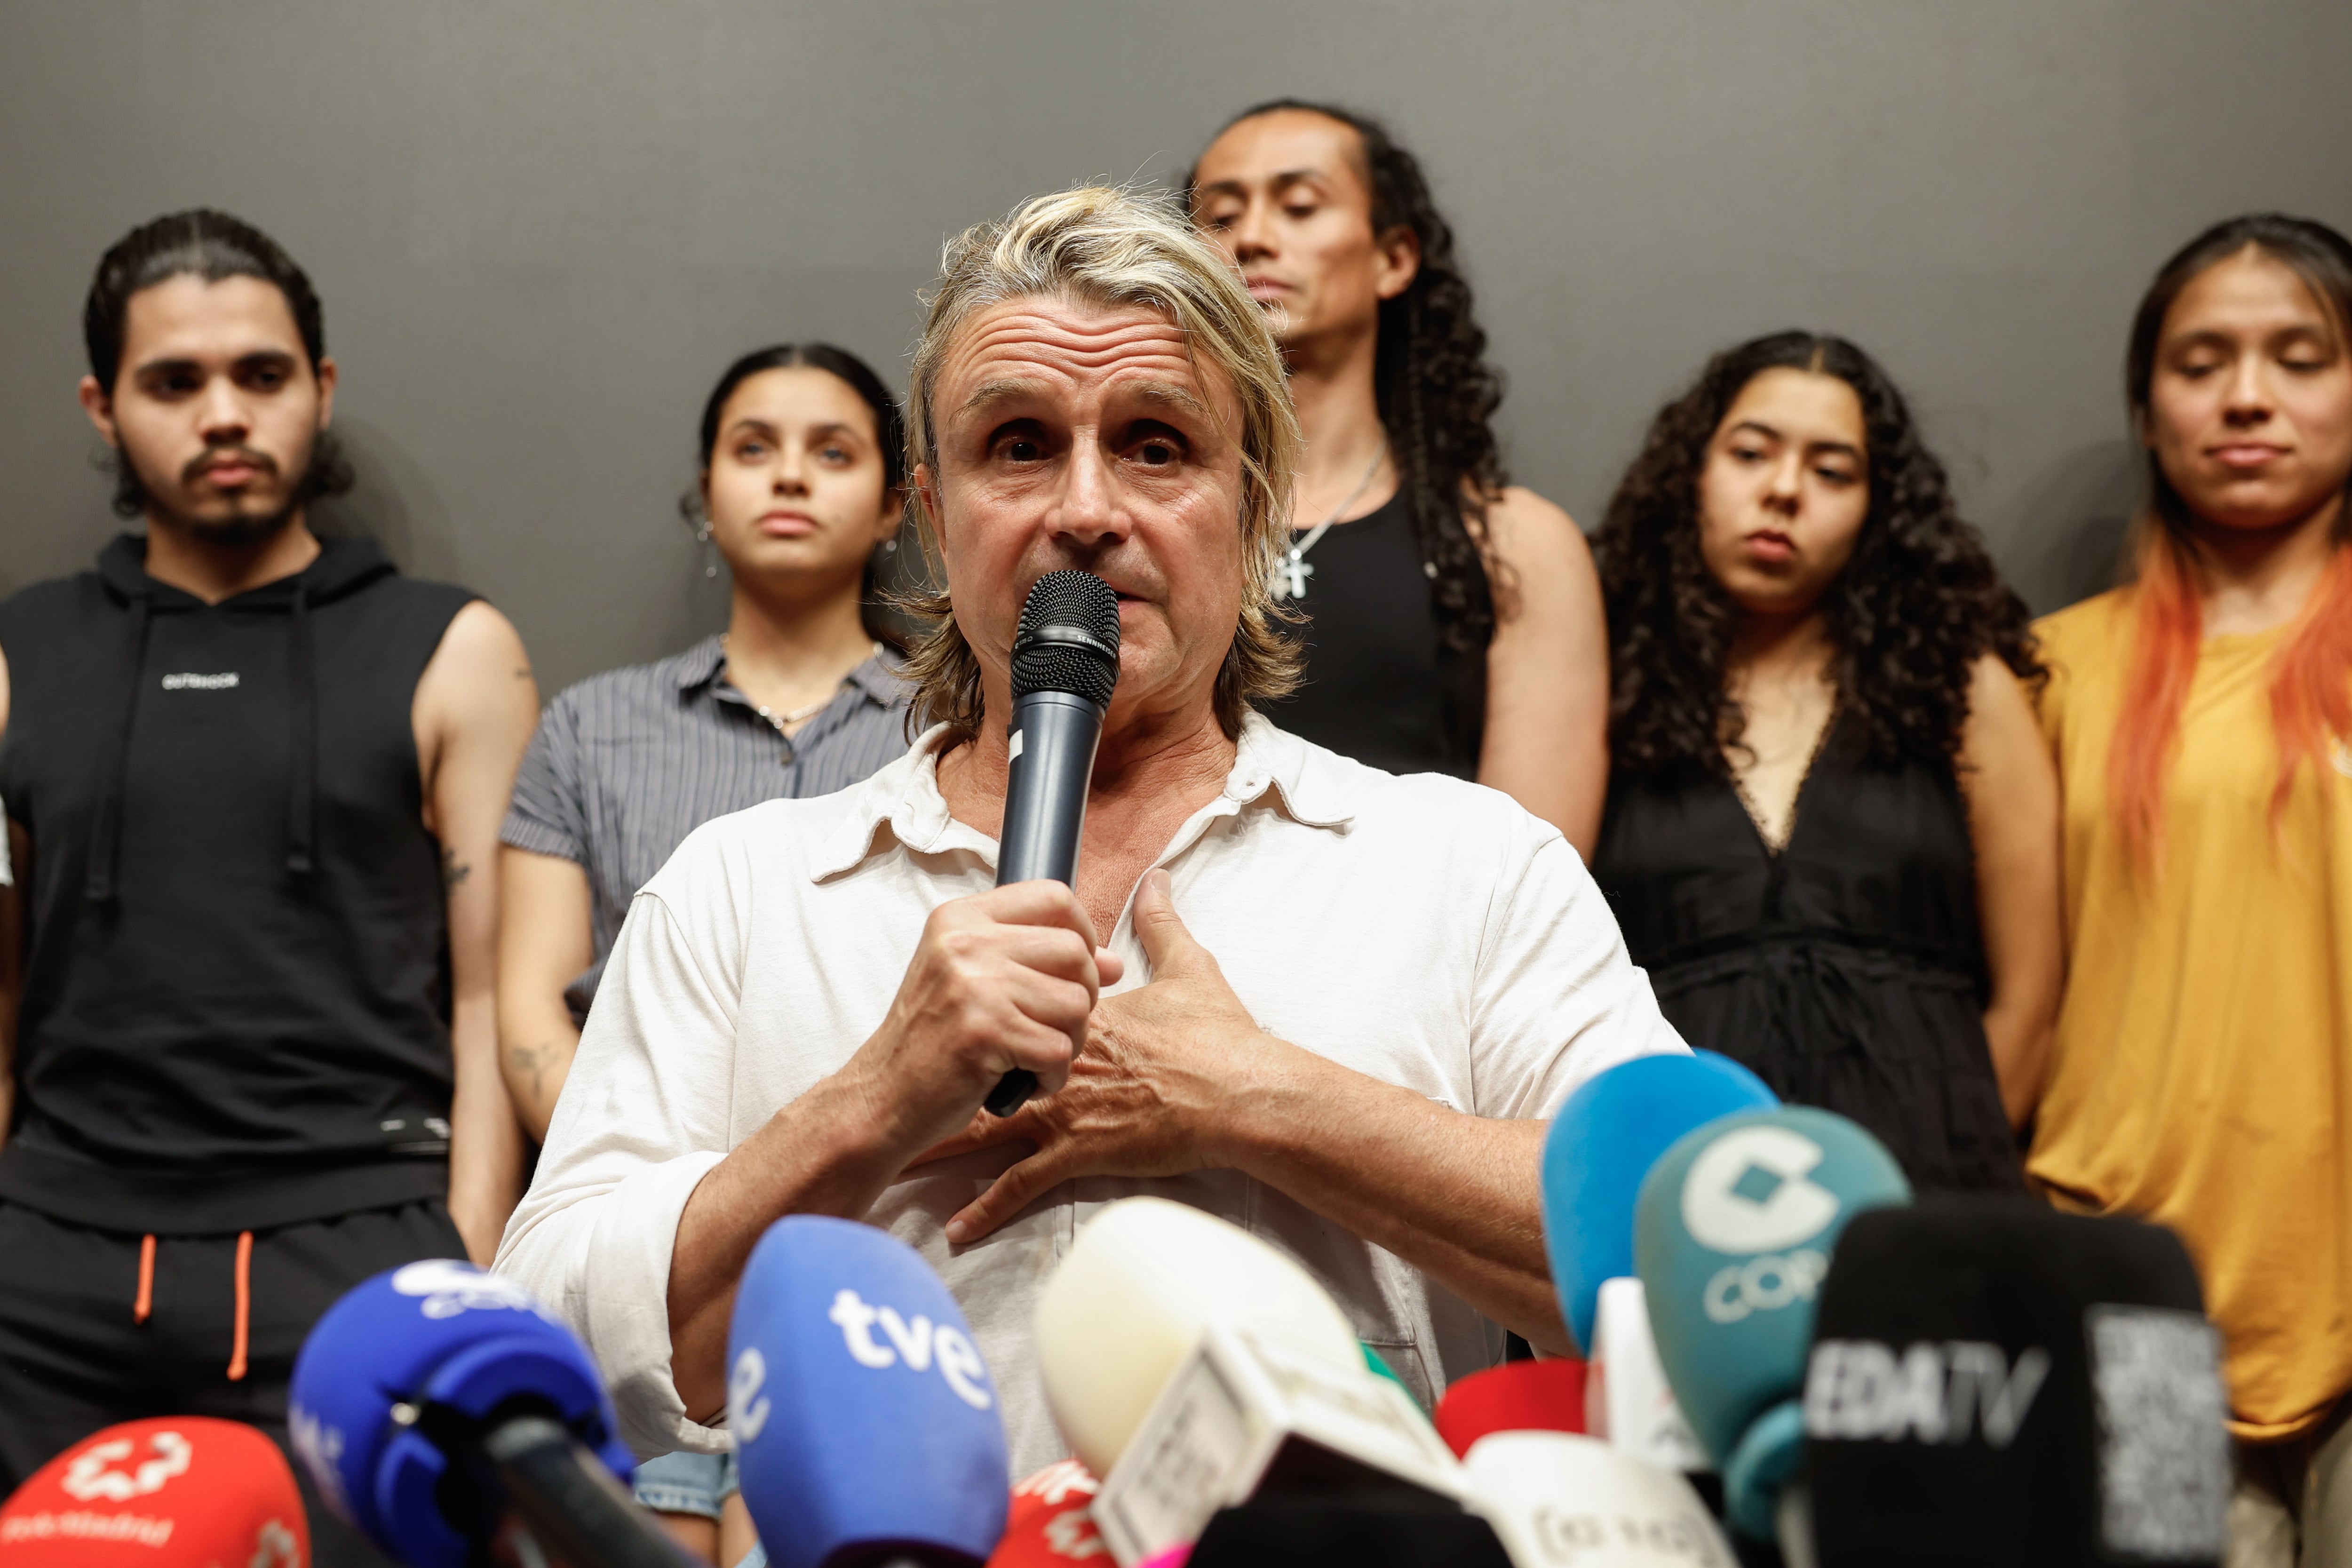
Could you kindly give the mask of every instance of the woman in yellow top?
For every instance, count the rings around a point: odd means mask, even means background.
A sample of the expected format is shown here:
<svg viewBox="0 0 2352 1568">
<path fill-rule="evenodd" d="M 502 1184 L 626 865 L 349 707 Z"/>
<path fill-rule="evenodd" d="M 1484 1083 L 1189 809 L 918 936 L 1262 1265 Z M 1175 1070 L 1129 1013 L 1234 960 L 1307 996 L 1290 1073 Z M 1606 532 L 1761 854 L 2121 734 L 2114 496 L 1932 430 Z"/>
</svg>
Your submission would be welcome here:
<svg viewBox="0 0 2352 1568">
<path fill-rule="evenodd" d="M 2231 1507 L 2232 1563 L 2352 1563 L 2352 1438 L 2345 1423 L 2352 1375 L 2352 569 L 2345 498 L 2352 469 L 2352 242 L 2315 222 L 2264 215 L 2218 225 L 2167 263 L 2141 304 L 2130 341 L 2126 380 L 2153 489 L 2133 584 L 2047 617 L 2037 627 L 2051 674 L 2041 712 L 2062 776 L 2070 975 L 2028 1170 L 2062 1205 L 2145 1215 L 2175 1228 L 2195 1257 L 2224 1340 L 2241 1479 Z"/>
</svg>

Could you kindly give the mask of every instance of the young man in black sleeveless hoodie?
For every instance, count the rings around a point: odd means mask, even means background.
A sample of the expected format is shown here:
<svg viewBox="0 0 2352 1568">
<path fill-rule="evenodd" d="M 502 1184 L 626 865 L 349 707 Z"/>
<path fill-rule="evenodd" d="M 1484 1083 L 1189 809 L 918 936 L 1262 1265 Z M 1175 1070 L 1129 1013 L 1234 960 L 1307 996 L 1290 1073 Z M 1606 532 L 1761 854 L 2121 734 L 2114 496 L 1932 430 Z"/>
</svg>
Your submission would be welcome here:
<svg viewBox="0 0 2352 1568">
<path fill-rule="evenodd" d="M 86 307 L 83 405 L 117 456 L 117 510 L 147 524 L 105 547 L 96 571 L 28 588 L 0 606 L 0 786 L 20 875 L 0 916 L 0 1021 L 16 1003 L 1 1086 L 0 1495 L 87 1432 L 127 1417 L 190 1412 L 250 1421 L 285 1439 L 286 1384 L 302 1337 L 323 1309 L 362 1278 L 419 1258 L 492 1255 L 520 1178 L 520 1136 L 495 1064 L 494 964 L 497 830 L 538 706 L 523 647 L 509 622 L 466 590 L 404 579 L 372 542 L 315 537 L 305 506 L 349 480 L 326 436 L 336 378 L 310 280 L 272 241 L 237 220 L 201 210 L 160 218 L 128 236 L 102 259 Z M 344 1531 L 314 1523 L 320 1562 L 373 1560 Z"/>
</svg>

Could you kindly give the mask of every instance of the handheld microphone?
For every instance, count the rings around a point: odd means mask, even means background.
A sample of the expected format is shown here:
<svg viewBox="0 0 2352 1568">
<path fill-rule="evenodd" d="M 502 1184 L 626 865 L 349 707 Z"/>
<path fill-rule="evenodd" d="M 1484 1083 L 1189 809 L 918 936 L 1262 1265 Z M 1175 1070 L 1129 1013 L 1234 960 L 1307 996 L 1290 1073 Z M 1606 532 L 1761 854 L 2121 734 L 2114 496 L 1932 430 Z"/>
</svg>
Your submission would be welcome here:
<svg viewBox="0 0 2352 1568">
<path fill-rule="evenodd" d="M 1212 1322 L 1249 1330 L 1343 1368 L 1363 1368 L 1362 1352 L 1349 1321 L 1320 1285 L 1295 1260 L 1242 1228 L 1187 1205 L 1158 1197 L 1133 1197 L 1108 1205 L 1081 1228 L 1038 1298 L 1034 1321 L 1037 1363 L 1050 1411 L 1075 1455 L 1094 1474 L 1107 1480 L 1148 1411 Z"/>
<path fill-rule="evenodd" d="M 850 1564 L 979 1565 L 996 1549 L 1007 1524 L 1009 1461 L 997 1391 L 961 1312 L 942 1280 L 910 1247 L 877 1228 L 836 1217 L 791 1215 L 774 1223 L 753 1249 L 739 1285 L 729 1345 L 729 1424 L 737 1444 L 742 1496 L 776 1568 L 849 1568 Z"/>
<path fill-rule="evenodd" d="M 1492 1522 L 1521 1568 L 1560 1563 L 1578 1568 L 1734 1568 L 1736 1558 L 1696 1491 L 1679 1474 L 1631 1458 L 1597 1439 L 1552 1431 L 1512 1431 L 1490 1435 L 1473 1446 L 1465 1462 L 1475 1508 Z"/>
<path fill-rule="evenodd" d="M 1583 1361 L 1561 1359 L 1507 1363 L 1452 1382 L 1434 1411 L 1433 1425 L 1457 1458 L 1464 1457 L 1481 1438 L 1499 1432 L 1545 1430 L 1581 1434 L 1587 1430 L 1585 1408 L 1588 1366 Z"/>
<path fill-rule="evenodd" d="M 1619 1064 L 1584 1082 L 1561 1107 L 1545 1138 L 1541 1169 L 1543 1221 L 1546 1243 L 1561 1310 L 1578 1346 L 1590 1357 L 1595 1351 L 1595 1318 L 1601 1282 L 1633 1273 L 1633 1215 L 1640 1184 L 1660 1155 L 1682 1135 L 1718 1117 L 1738 1111 L 1770 1109 L 1780 1102 L 1759 1078 L 1730 1058 L 1703 1050 L 1685 1056 L 1651 1056 Z"/>
<path fill-rule="evenodd" d="M 1723 1475 L 1727 1517 L 1740 1532 L 1769 1542 L 1780 1533 L 1780 1500 L 1804 1458 L 1801 1391 L 1819 1288 L 1840 1231 L 1863 1209 L 1907 1204 L 1911 1192 L 1895 1161 L 1871 1134 L 1843 1117 L 1813 1108 L 1787 1107 L 1726 1116 L 1682 1137 L 1659 1159 L 1642 1185 L 1636 1210 L 1635 1259 L 1662 1366 L 1695 1436 Z"/>
<path fill-rule="evenodd" d="M 291 1471 L 275 1444 L 250 1426 L 200 1416 L 170 1416 L 110 1426 L 69 1447 L 28 1477 L 0 1510 L 0 1564 L 7 1568 L 122 1568 L 214 1562 L 265 1568 L 309 1568 L 310 1544 L 306 1513 Z"/>
<path fill-rule="evenodd" d="M 2216 1334 L 2204 1317 L 2196 1271 L 2172 1233 L 2137 1221 L 2063 1215 L 2018 1198 L 1946 1197 L 1858 1215 L 1841 1238 L 1822 1291 L 1803 1400 L 1813 1532 L 1822 1568 L 1947 1568 L 1995 1563 L 2037 1568 L 2109 1562 L 2215 1565 L 2224 1557 L 2232 1474 Z"/>
<path fill-rule="evenodd" d="M 305 1340 L 290 1379 L 289 1420 L 296 1453 L 331 1508 L 386 1552 L 412 1568 L 462 1568 L 513 1510 L 549 1551 L 579 1568 L 677 1568 L 684 1559 L 663 1531 L 622 1489 L 635 1471 L 596 1366 L 583 1345 L 518 1285 L 458 1260 L 415 1261 L 361 1283 L 327 1311 Z"/>
<path fill-rule="evenodd" d="M 1050 879 L 1073 886 L 1095 754 L 1118 671 L 1120 632 L 1117 595 L 1100 577 L 1066 569 L 1040 576 L 1027 596 L 1012 648 L 1012 711 L 1008 726 L 1009 765 L 996 885 Z M 1035 1074 L 1017 1067 L 1004 1074 L 983 1103 L 989 1112 L 1002 1118 L 1018 1109 L 1036 1088 Z"/>
</svg>

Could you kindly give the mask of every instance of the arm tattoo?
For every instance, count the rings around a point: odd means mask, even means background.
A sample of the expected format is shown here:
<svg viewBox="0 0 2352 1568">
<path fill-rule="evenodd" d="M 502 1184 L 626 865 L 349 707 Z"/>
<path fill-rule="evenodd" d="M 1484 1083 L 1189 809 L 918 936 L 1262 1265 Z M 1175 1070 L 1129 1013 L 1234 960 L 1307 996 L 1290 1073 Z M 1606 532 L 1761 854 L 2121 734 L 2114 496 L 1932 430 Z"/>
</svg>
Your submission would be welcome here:
<svg viewBox="0 0 2352 1568">
<path fill-rule="evenodd" d="M 458 862 L 455 850 L 446 849 L 441 854 L 442 874 L 446 890 L 453 890 L 470 875 L 471 866 Z"/>
</svg>

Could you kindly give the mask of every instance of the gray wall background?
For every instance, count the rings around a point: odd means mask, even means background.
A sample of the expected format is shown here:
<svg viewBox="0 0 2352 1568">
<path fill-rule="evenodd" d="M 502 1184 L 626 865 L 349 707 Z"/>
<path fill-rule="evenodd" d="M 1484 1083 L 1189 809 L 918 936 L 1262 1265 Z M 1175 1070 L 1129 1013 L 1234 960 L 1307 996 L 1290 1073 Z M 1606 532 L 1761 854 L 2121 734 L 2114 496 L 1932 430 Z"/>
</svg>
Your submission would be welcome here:
<svg viewBox="0 0 2352 1568">
<path fill-rule="evenodd" d="M 737 352 L 784 337 L 838 340 L 899 380 L 943 236 L 1034 193 L 1093 176 L 1170 179 L 1232 110 L 1283 92 L 1334 98 L 1386 116 L 1423 159 L 1461 238 L 1511 391 L 1502 418 L 1514 472 L 1592 526 L 1648 417 L 1716 346 L 1794 323 L 1848 332 L 1884 359 L 1909 392 L 2013 580 L 2045 610 L 2105 586 L 2137 481 L 2117 394 L 2123 335 L 2135 298 L 2161 258 L 2205 223 L 2251 207 L 2282 206 L 2352 228 L 2352 4 L 2338 0 L 4 0 L 0 44 L 0 590 L 81 567 L 113 529 L 93 437 L 75 405 L 80 301 L 100 252 L 137 221 L 191 204 L 221 205 L 273 232 L 313 274 L 344 376 L 337 424 L 363 477 L 330 525 L 374 531 L 410 570 L 477 586 L 518 622 L 549 691 L 604 667 L 653 657 L 718 626 L 725 603 L 672 510 L 694 467 L 692 426 L 710 382 Z"/>
</svg>

